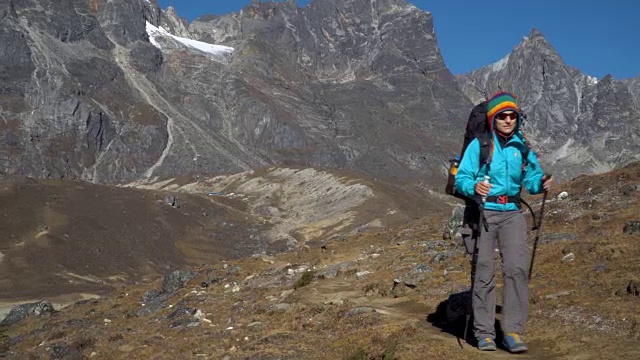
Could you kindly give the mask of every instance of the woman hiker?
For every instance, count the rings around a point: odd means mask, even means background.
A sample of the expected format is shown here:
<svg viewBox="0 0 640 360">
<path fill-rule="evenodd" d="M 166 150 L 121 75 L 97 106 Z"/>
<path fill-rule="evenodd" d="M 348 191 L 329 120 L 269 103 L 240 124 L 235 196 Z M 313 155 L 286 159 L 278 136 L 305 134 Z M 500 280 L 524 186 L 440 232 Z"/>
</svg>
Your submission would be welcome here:
<svg viewBox="0 0 640 360">
<path fill-rule="evenodd" d="M 504 296 L 502 309 L 504 337 L 501 342 L 512 353 L 526 352 L 528 348 L 522 337 L 528 314 L 528 276 L 530 253 L 527 243 L 527 223 L 521 210 L 520 195 L 522 187 L 532 194 L 537 194 L 549 189 L 553 180 L 545 176 L 535 153 L 528 150 L 523 132 L 519 129 L 521 117 L 514 95 L 500 91 L 487 102 L 487 120 L 492 142 L 488 161 L 480 164 L 480 143 L 477 138 L 471 142 L 462 159 L 455 180 L 456 190 L 468 197 L 484 200 L 483 222 L 487 225 L 480 225 L 480 236 L 477 242 L 477 258 L 472 295 L 473 329 L 480 350 L 489 351 L 496 350 L 495 312 L 496 304 L 494 253 L 497 245 L 502 259 L 503 269 Z"/>
</svg>

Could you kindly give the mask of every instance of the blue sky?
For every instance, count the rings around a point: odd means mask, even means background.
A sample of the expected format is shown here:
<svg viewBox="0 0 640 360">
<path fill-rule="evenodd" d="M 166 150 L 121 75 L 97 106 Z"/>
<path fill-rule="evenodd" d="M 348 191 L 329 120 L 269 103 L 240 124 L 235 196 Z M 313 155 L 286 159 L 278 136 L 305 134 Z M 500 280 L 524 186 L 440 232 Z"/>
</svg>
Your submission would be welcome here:
<svg viewBox="0 0 640 360">
<path fill-rule="evenodd" d="M 491 6 L 491 1 L 467 0 L 408 0 L 415 6 L 433 13 L 438 42 L 446 64 L 453 74 L 464 73 L 495 62 L 510 52 L 533 28 L 537 28 L 555 48 L 566 64 L 576 67 L 586 74 L 600 78 L 610 73 L 617 79 L 640 76 L 640 0 L 517 0 L 509 2 L 500 2 L 499 6 Z M 181 17 L 185 17 L 190 21 L 201 15 L 210 14 L 220 15 L 238 11 L 251 0 L 157 0 L 161 7 L 173 6 Z M 311 0 L 297 0 L 298 6 L 306 6 Z"/>
</svg>

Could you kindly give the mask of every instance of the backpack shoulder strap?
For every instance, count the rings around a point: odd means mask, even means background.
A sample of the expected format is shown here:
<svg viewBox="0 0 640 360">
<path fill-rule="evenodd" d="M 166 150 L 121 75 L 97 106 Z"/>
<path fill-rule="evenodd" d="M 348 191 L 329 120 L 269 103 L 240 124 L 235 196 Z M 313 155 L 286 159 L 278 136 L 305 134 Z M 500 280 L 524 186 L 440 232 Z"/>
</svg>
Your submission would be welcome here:
<svg viewBox="0 0 640 360">
<path fill-rule="evenodd" d="M 480 147 L 480 168 L 483 164 L 487 164 L 487 172 L 491 161 L 493 142 L 492 134 L 488 132 L 484 132 L 477 137 Z"/>
<path fill-rule="evenodd" d="M 528 157 L 531 150 L 530 144 L 525 134 L 522 130 L 519 130 L 522 141 L 524 143 L 525 149 L 523 153 L 522 152 L 523 160 L 523 172 L 528 164 Z"/>
</svg>

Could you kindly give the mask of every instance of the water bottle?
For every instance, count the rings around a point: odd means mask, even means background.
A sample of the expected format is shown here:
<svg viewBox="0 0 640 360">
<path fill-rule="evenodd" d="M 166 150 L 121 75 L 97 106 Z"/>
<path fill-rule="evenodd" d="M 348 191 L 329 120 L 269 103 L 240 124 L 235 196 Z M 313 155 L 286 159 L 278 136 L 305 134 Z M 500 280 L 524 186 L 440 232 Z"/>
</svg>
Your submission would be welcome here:
<svg viewBox="0 0 640 360">
<path fill-rule="evenodd" d="M 457 156 L 456 157 L 449 160 L 450 165 L 449 169 L 447 182 L 445 190 L 446 193 L 450 195 L 454 195 L 455 191 L 455 177 L 457 173 L 460 162 L 460 158 L 461 157 Z"/>
<path fill-rule="evenodd" d="M 490 178 L 487 174 L 486 176 L 485 174 L 483 182 L 486 184 L 490 184 Z M 487 198 L 487 196 L 483 196 L 481 197 L 482 203 L 485 203 Z"/>
</svg>

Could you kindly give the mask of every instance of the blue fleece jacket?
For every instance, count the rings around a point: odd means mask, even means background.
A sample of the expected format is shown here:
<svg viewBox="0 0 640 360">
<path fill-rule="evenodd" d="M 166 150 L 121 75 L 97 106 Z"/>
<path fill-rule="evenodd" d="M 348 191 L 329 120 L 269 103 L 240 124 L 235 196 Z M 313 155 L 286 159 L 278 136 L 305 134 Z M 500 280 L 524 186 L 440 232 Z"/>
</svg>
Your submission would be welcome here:
<svg viewBox="0 0 640 360">
<path fill-rule="evenodd" d="M 503 195 L 514 196 L 520 193 L 522 185 L 531 194 L 537 194 L 542 192 L 542 178 L 544 174 L 539 163 L 536 155 L 533 151 L 529 151 L 527 165 L 523 172 L 522 167 L 523 163 L 522 158 L 526 148 L 520 130 L 516 132 L 503 147 L 495 134 L 493 136 L 494 150 L 488 173 L 492 186 L 488 196 L 499 196 Z M 475 186 L 479 181 L 483 181 L 486 173 L 486 164 L 480 164 L 480 142 L 476 139 L 470 143 L 463 156 L 455 180 L 455 186 L 457 191 L 471 198 L 475 197 Z M 487 202 L 484 209 L 499 211 L 510 211 L 519 210 L 514 203 L 502 204 Z"/>
</svg>

